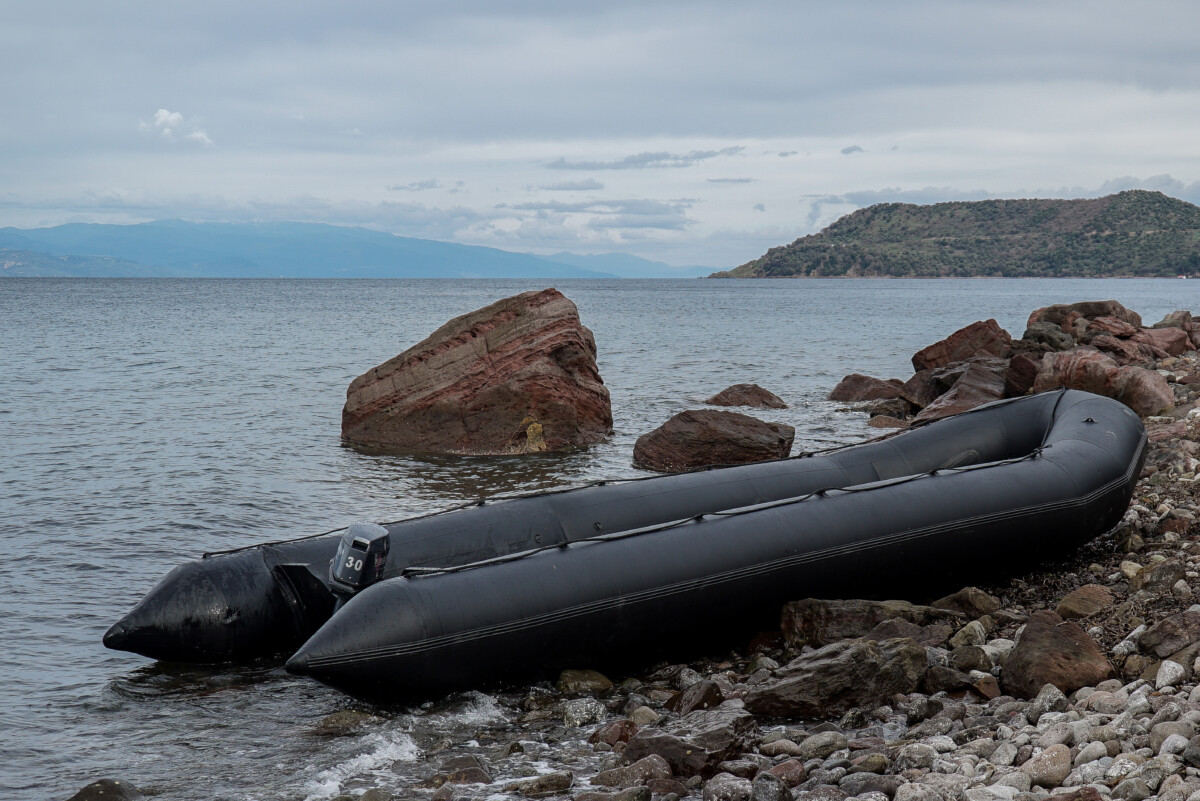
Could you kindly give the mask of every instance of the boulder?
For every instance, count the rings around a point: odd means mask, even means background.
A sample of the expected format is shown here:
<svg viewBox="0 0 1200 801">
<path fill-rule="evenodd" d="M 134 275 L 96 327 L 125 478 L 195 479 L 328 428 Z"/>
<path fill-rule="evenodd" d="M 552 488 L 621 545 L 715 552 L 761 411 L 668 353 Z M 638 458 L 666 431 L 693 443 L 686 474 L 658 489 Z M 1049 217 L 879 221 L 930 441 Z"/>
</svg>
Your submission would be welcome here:
<svg viewBox="0 0 1200 801">
<path fill-rule="evenodd" d="M 1000 608 L 1001 604 L 999 599 L 976 587 L 965 587 L 956 592 L 931 602 L 930 606 L 937 609 L 947 610 L 959 613 L 973 619 L 992 614 Z"/>
<path fill-rule="evenodd" d="M 755 729 L 754 718 L 744 710 L 724 706 L 713 709 L 696 711 L 684 717 L 664 723 L 661 727 L 645 727 L 629 740 L 623 755 L 627 762 L 634 763 L 656 754 L 665 760 L 674 775 L 688 777 L 695 775 L 711 776 L 718 764 L 743 752 L 748 735 Z"/>
<path fill-rule="evenodd" d="M 670 779 L 672 775 L 671 767 L 664 758 L 656 754 L 651 754 L 627 765 L 603 771 L 599 773 L 591 779 L 591 784 L 613 787 L 634 787 L 643 785 L 651 779 Z"/>
<path fill-rule="evenodd" d="M 455 454 L 500 454 L 572 448 L 598 442 L 612 432 L 610 395 L 597 370 L 594 335 L 581 324 L 576 306 L 554 288 L 515 295 L 449 321 L 424 340 L 351 381 L 342 415 L 342 439 L 358 445 Z"/>
<path fill-rule="evenodd" d="M 689 714 L 698 709 L 706 709 L 718 706 L 725 700 L 723 692 L 717 683 L 708 679 L 704 679 L 688 687 L 667 701 L 666 708 L 670 711 L 682 716 Z"/>
<path fill-rule="evenodd" d="M 1151 327 L 1155 329 L 1170 328 L 1178 328 L 1186 331 L 1190 328 L 1194 321 L 1191 312 L 1187 310 L 1176 310 L 1167 314 L 1163 319 L 1156 323 Z"/>
<path fill-rule="evenodd" d="M 556 683 L 559 692 L 572 694 L 587 693 L 600 693 L 613 688 L 613 683 L 608 677 L 598 671 L 587 669 L 569 669 L 561 672 Z"/>
<path fill-rule="evenodd" d="M 745 697 L 745 708 L 753 714 L 783 717 L 824 717 L 843 713 L 854 707 L 873 707 L 885 702 L 895 694 L 913 692 L 918 688 L 927 666 L 925 647 L 910 639 L 897 639 L 875 642 L 864 639 L 839 641 L 798 657 L 780 668 L 766 682 L 752 686 Z"/>
<path fill-rule="evenodd" d="M 1161 350 L 1171 356 L 1178 356 L 1191 349 L 1192 345 L 1189 333 L 1177 327 L 1165 327 L 1163 328 L 1141 329 L 1130 337 L 1131 341 L 1150 345 Z"/>
<path fill-rule="evenodd" d="M 725 406 L 742 406 L 762 408 L 786 409 L 787 405 L 779 397 L 757 384 L 737 384 L 729 387 L 708 399 L 706 403 L 710 405 Z"/>
<path fill-rule="evenodd" d="M 1137 328 L 1142 327 L 1142 320 L 1139 314 L 1128 309 L 1114 299 L 1105 301 L 1086 301 L 1069 304 L 1058 304 L 1036 310 L 1029 317 L 1027 326 L 1039 321 L 1047 321 L 1062 325 L 1067 322 L 1066 330 L 1073 315 L 1075 319 L 1082 317 L 1090 320 L 1100 317 L 1113 317 Z"/>
<path fill-rule="evenodd" d="M 940 385 L 935 375 L 936 370 L 932 369 L 918 371 L 901 386 L 901 396 L 919 409 L 927 405 L 939 396 L 946 389 Z"/>
<path fill-rule="evenodd" d="M 1145 631 L 1138 640 L 1139 647 L 1144 651 L 1152 653 L 1160 659 L 1164 659 L 1200 640 L 1200 612 L 1186 611 L 1163 618 Z"/>
<path fill-rule="evenodd" d="M 1021 635 L 1004 666 L 1001 680 L 1004 692 L 1019 698 L 1034 698 L 1045 684 L 1051 684 L 1067 695 L 1084 686 L 1094 686 L 1107 679 L 1115 677 L 1115 672 L 1099 647 L 1083 629 L 1073 622 L 1064 622 L 1059 615 L 1048 611 L 1036 611 L 1031 614 Z"/>
<path fill-rule="evenodd" d="M 827 400 L 842 402 L 858 402 L 874 400 L 900 398 L 903 392 L 903 385 L 895 382 L 886 381 L 861 374 L 854 373 L 844 377 L 830 393 Z"/>
<path fill-rule="evenodd" d="M 1105 334 L 1119 338 L 1127 338 L 1138 332 L 1138 328 L 1120 319 L 1109 316 L 1102 316 L 1089 320 L 1086 338 L 1101 334 Z"/>
<path fill-rule="evenodd" d="M 964 622 L 963 616 L 956 611 L 912 604 L 902 600 L 880 601 L 853 599 L 808 599 L 786 603 L 781 614 L 781 628 L 785 639 L 790 646 L 797 648 L 807 645 L 823 645 L 842 639 L 864 637 L 885 621 L 901 620 L 923 627 L 938 624 L 951 624 L 957 627 Z"/>
<path fill-rule="evenodd" d="M 975 355 L 990 355 L 1004 358 L 1010 356 L 1012 341 L 1010 336 L 993 318 L 986 321 L 978 321 L 955 332 L 946 338 L 923 349 L 912 357 L 912 363 L 916 371 L 942 366 L 958 361 L 963 361 Z"/>
<path fill-rule="evenodd" d="M 740 464 L 788 457 L 794 437 L 794 428 L 784 424 L 766 422 L 740 413 L 716 410 L 689 410 L 677 414 L 660 427 L 637 438 L 632 459 L 637 466 L 660 471 L 677 471 L 722 464 Z"/>
<path fill-rule="evenodd" d="M 949 390 L 927 405 L 913 420 L 913 425 L 958 414 L 976 407 L 1005 397 L 1005 376 L 1009 361 L 998 359 L 988 359 L 970 364 L 968 368 L 958 379 Z"/>
<path fill-rule="evenodd" d="M 1125 339 L 1119 339 L 1109 335 L 1105 334 L 1096 336 L 1090 340 L 1090 345 L 1108 355 L 1119 365 L 1138 364 L 1153 360 L 1155 356 L 1154 350 L 1148 346 Z"/>
<path fill-rule="evenodd" d="M 131 783 L 119 780 L 101 779 L 86 786 L 70 797 L 69 801 L 138 801 L 146 797 Z"/>
<path fill-rule="evenodd" d="M 1066 352 L 1045 354 L 1033 386 L 1033 392 L 1043 392 L 1063 386 L 1110 397 L 1123 402 L 1141 416 L 1149 416 L 1174 406 L 1174 395 L 1165 379 L 1157 372 L 1133 366 L 1120 366 L 1110 357 L 1091 347 L 1080 347 Z"/>
<path fill-rule="evenodd" d="M 1064 331 L 1062 327 L 1055 323 L 1044 321 L 1038 321 L 1029 325 L 1022 337 L 1023 340 L 1048 345 L 1052 350 L 1059 351 L 1066 350 L 1075 346 L 1076 342 L 1072 336 Z"/>
<path fill-rule="evenodd" d="M 1008 369 L 1005 375 L 1004 393 L 1005 397 L 1021 397 L 1028 393 L 1032 387 L 1039 369 L 1040 363 L 1038 359 L 1026 353 L 1017 353 L 1010 359 Z"/>
</svg>

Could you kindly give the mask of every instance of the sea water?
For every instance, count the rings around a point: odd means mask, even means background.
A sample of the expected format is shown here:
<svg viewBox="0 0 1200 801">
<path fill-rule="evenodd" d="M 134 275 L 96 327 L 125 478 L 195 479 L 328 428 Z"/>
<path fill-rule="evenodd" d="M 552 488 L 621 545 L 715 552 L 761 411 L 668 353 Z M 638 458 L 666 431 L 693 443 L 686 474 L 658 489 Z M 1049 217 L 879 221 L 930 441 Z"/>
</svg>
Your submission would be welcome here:
<svg viewBox="0 0 1200 801">
<path fill-rule="evenodd" d="M 755 382 L 784 398 L 790 408 L 751 413 L 796 427 L 795 452 L 862 440 L 870 434 L 864 415 L 824 399 L 847 372 L 907 379 L 912 353 L 974 320 L 992 318 L 1019 337 L 1031 310 L 1051 303 L 1114 298 L 1142 314 L 1148 325 L 1175 308 L 1200 309 L 1193 282 L 1173 280 L 938 280 L 558 281 L 596 337 L 600 372 L 611 393 L 615 431 L 608 441 L 579 453 L 502 458 L 368 456 L 339 444 L 339 423 L 346 387 L 354 377 L 416 343 L 450 318 L 544 283 L 525 281 L 345 281 L 0 279 L 0 624 L 5 657 L 0 661 L 0 799 L 65 798 L 98 777 L 122 778 L 172 799 L 323 799 L 377 785 L 402 793 L 447 755 L 479 751 L 517 736 L 520 696 L 462 693 L 408 709 L 381 710 L 384 719 L 348 737 L 323 737 L 315 724 L 333 711 L 363 707 L 316 683 L 287 675 L 275 663 L 217 667 L 167 665 L 102 648 L 100 636 L 174 565 L 209 551 L 334 529 L 354 520 L 388 521 L 486 496 L 644 474 L 630 465 L 635 438 L 733 383 Z M 525 764 L 538 771 L 586 764 L 592 749 L 565 730 L 526 745 Z"/>
</svg>

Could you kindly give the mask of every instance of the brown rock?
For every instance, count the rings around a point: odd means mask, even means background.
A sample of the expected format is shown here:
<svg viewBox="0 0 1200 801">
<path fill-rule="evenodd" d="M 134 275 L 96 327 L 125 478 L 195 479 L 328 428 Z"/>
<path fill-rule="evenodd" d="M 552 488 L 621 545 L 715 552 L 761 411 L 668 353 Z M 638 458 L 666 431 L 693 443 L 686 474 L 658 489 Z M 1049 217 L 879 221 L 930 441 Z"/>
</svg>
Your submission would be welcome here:
<svg viewBox="0 0 1200 801">
<path fill-rule="evenodd" d="M 1030 315 L 1027 325 L 1040 320 L 1070 325 L 1072 316 L 1093 319 L 1100 317 L 1113 317 L 1137 328 L 1142 327 L 1142 318 L 1135 312 L 1131 311 L 1115 300 L 1106 301 L 1086 301 L 1069 304 L 1058 304 L 1037 310 Z"/>
<path fill-rule="evenodd" d="M 1109 356 L 1089 347 L 1081 347 L 1066 352 L 1045 354 L 1033 387 L 1035 393 L 1055 389 L 1061 386 L 1091 392 L 1121 401 L 1141 416 L 1149 416 L 1174 406 L 1174 395 L 1165 379 L 1156 372 L 1133 366 L 1120 366 Z"/>
<path fill-rule="evenodd" d="M 667 709 L 682 716 L 686 715 L 697 709 L 706 709 L 720 705 L 725 699 L 720 687 L 713 680 L 705 679 L 691 685 L 668 701 L 666 705 Z"/>
<path fill-rule="evenodd" d="M 973 362 L 949 390 L 927 405 L 913 420 L 913 424 L 948 417 L 1005 397 L 1005 375 L 1008 365 L 1008 360 L 989 359 L 985 362 Z"/>
<path fill-rule="evenodd" d="M 1019 698 L 1034 698 L 1045 684 L 1052 684 L 1067 695 L 1083 686 L 1095 686 L 1101 681 L 1115 677 L 1115 672 L 1096 643 L 1074 622 L 1065 622 L 1057 614 L 1047 611 L 1036 611 L 1030 615 L 1022 634 L 1007 660 L 1001 679 L 1004 692 Z"/>
<path fill-rule="evenodd" d="M 591 779 L 592 784 L 614 787 L 634 787 L 642 785 L 652 779 L 670 779 L 672 775 L 671 767 L 665 759 L 657 754 L 650 754 L 627 765 L 601 772 Z"/>
<path fill-rule="evenodd" d="M 350 384 L 342 417 L 342 439 L 357 444 L 422 451 L 470 454 L 498 454 L 539 450 L 560 450 L 601 441 L 613 430 L 610 398 L 596 367 L 596 346 L 592 333 L 580 323 L 576 306 L 555 289 L 518 294 L 449 321 L 423 341 L 355 379 Z"/>
<path fill-rule="evenodd" d="M 902 385 L 902 397 L 919 408 L 923 408 L 939 396 L 946 389 L 940 385 L 935 375 L 936 369 L 926 369 L 916 373 Z"/>
<path fill-rule="evenodd" d="M 985 321 L 978 321 L 955 332 L 946 338 L 923 349 L 912 357 L 912 364 L 917 371 L 946 365 L 958 361 L 963 361 L 978 354 L 1002 357 L 1008 357 L 1011 352 L 1012 337 L 992 319 Z"/>
<path fill-rule="evenodd" d="M 797 648 L 807 645 L 822 645 L 841 639 L 863 637 L 884 621 L 901 620 L 921 626 L 950 623 L 961 626 L 964 617 L 957 612 L 926 606 L 915 605 L 906 601 L 876 601 L 857 599 L 809 599 L 786 603 L 781 614 L 781 628 L 785 639 L 790 646 Z"/>
<path fill-rule="evenodd" d="M 901 419 L 888 415 L 877 415 L 869 418 L 867 425 L 870 427 L 880 429 L 889 429 L 902 428 L 907 426 L 907 422 Z"/>
<path fill-rule="evenodd" d="M 674 775 L 688 777 L 695 775 L 711 776 L 718 764 L 743 752 L 747 737 L 755 728 L 754 718 L 743 710 L 720 707 L 715 709 L 696 711 L 682 718 L 665 723 L 660 727 L 647 727 L 640 730 L 629 742 L 623 754 L 626 760 L 633 763 L 655 754 L 665 759 Z"/>
<path fill-rule="evenodd" d="M 1088 328 L 1088 333 L 1106 334 L 1119 338 L 1129 338 L 1138 331 L 1137 327 L 1115 317 L 1107 316 L 1099 316 L 1089 321 Z"/>
<path fill-rule="evenodd" d="M 1194 643 L 1200 641 L 1200 612 L 1187 611 L 1171 615 L 1161 620 L 1144 632 L 1138 642 L 1141 650 L 1152 652 L 1160 659 L 1164 659 L 1184 649 Z"/>
<path fill-rule="evenodd" d="M 1017 353 L 1011 358 L 1008 369 L 1005 375 L 1004 392 L 1005 397 L 1021 397 L 1028 393 L 1032 387 L 1041 363 L 1029 354 L 1023 353 Z"/>
<path fill-rule="evenodd" d="M 902 619 L 891 619 L 879 623 L 863 636 L 867 639 L 877 641 L 899 638 L 910 638 L 925 646 L 943 647 L 954 632 L 952 627 L 942 624 L 933 624 L 921 626 Z"/>
<path fill-rule="evenodd" d="M 899 398 L 902 394 L 902 385 L 897 382 L 886 381 L 860 374 L 854 373 L 844 377 L 830 393 L 827 400 L 842 402 L 859 402 L 873 400 Z"/>
<path fill-rule="evenodd" d="M 799 717 L 813 717 L 840 714 L 856 706 L 874 707 L 897 693 L 907 693 L 917 690 L 926 668 L 926 649 L 911 639 L 895 639 L 877 643 L 862 639 L 839 641 L 798 657 L 782 667 L 767 682 L 752 686 L 745 697 L 745 709 L 756 715 Z"/>
<path fill-rule="evenodd" d="M 965 587 L 954 593 L 931 602 L 930 607 L 957 612 L 969 618 L 974 619 L 991 614 L 1000 608 L 1000 603 L 999 599 L 976 587 Z"/>
<path fill-rule="evenodd" d="M 729 387 L 707 400 L 706 404 L 721 406 L 744 406 L 760 408 L 769 408 L 784 409 L 788 406 L 776 395 L 756 384 L 737 384 Z"/>
<path fill-rule="evenodd" d="M 1143 328 L 1130 337 L 1130 341 L 1146 343 L 1163 351 L 1172 356 L 1177 356 L 1191 349 L 1191 341 L 1187 332 L 1178 327 L 1166 327 L 1149 329 Z"/>
<path fill-rule="evenodd" d="M 971 685 L 971 680 L 967 674 L 947 666 L 935 665 L 927 669 L 922 679 L 922 688 L 925 693 L 932 694 L 943 691 L 952 692 L 966 688 Z"/>
<path fill-rule="evenodd" d="M 794 437 L 794 428 L 783 424 L 766 422 L 740 413 L 715 410 L 689 410 L 676 415 L 658 428 L 638 438 L 634 446 L 633 460 L 635 465 L 659 471 L 676 471 L 722 464 L 740 464 L 788 457 Z"/>
<path fill-rule="evenodd" d="M 1194 322 L 1191 311 L 1186 310 L 1176 310 L 1167 314 L 1163 319 L 1156 323 L 1151 327 L 1155 329 L 1168 328 L 1179 328 L 1184 330 L 1188 330 Z"/>
<path fill-rule="evenodd" d="M 1105 801 L 1105 797 L 1094 787 L 1085 785 L 1080 787 L 1072 788 L 1067 791 L 1050 796 L 1044 801 Z"/>
<path fill-rule="evenodd" d="M 802 762 L 796 759 L 789 759 L 770 768 L 768 772 L 780 778 L 790 787 L 795 787 L 804 782 L 807 777 L 807 772 Z"/>
<path fill-rule="evenodd" d="M 619 742 L 627 742 L 640 728 L 630 719 L 617 719 L 601 725 L 587 740 L 591 743 L 605 743 L 609 745 L 614 745 Z"/>
<path fill-rule="evenodd" d="M 1113 596 L 1107 588 L 1097 584 L 1088 584 L 1070 592 L 1061 600 L 1056 609 L 1056 613 L 1065 619 L 1085 618 L 1109 608 L 1113 605 Z"/>
<path fill-rule="evenodd" d="M 1134 366 L 1121 366 L 1112 380 L 1109 395 L 1125 404 L 1142 417 L 1158 414 L 1174 407 L 1174 394 L 1163 376 L 1156 371 L 1149 370 Z"/>
<path fill-rule="evenodd" d="M 1153 360 L 1155 356 L 1154 349 L 1140 343 L 1133 342 L 1127 339 L 1118 339 L 1109 335 L 1100 335 L 1093 338 L 1090 342 L 1091 346 L 1107 354 L 1119 365 L 1137 364 Z"/>
</svg>

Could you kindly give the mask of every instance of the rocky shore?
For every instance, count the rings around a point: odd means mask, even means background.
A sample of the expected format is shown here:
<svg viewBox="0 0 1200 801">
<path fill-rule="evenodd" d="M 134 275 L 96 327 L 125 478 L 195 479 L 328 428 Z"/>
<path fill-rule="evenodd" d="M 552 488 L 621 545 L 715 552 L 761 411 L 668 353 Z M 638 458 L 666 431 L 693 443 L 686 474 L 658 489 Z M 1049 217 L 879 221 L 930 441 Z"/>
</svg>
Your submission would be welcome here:
<svg viewBox="0 0 1200 801">
<path fill-rule="evenodd" d="M 607 677 L 589 670 L 568 671 L 552 682 L 494 696 L 504 721 L 467 733 L 424 742 L 418 780 L 353 789 L 338 801 L 384 801 L 391 799 L 573 798 L 577 801 L 787 801 L 1025 801 L 1048 798 L 1070 801 L 1200 801 L 1200 500 L 1196 476 L 1200 461 L 1200 354 L 1193 348 L 1160 348 L 1163 335 L 1147 335 L 1146 350 L 1138 350 L 1139 324 L 1108 335 L 1139 353 L 1139 383 L 1167 386 L 1173 403 L 1145 417 L 1151 448 L 1130 508 L 1119 527 L 1088 544 L 1071 558 L 1000 584 L 967 588 L 943 598 L 920 598 L 921 576 L 913 576 L 910 601 L 834 601 L 799 598 L 781 611 L 780 630 L 757 635 L 742 650 L 687 664 L 660 665 L 643 675 Z M 977 366 L 977 374 L 1035 351 L 1039 370 L 1081 344 L 1075 337 L 1054 346 L 1002 346 L 1003 355 L 971 353 L 945 392 Z M 324 720 L 314 736 L 351 736 L 386 725 L 395 712 L 355 707 Z M 1114 362 L 1102 365 L 1109 387 L 1127 387 Z M 887 400 L 910 417 L 918 406 L 899 392 Z M 71 800 L 138 796 L 86 795 L 87 787 Z"/>
</svg>

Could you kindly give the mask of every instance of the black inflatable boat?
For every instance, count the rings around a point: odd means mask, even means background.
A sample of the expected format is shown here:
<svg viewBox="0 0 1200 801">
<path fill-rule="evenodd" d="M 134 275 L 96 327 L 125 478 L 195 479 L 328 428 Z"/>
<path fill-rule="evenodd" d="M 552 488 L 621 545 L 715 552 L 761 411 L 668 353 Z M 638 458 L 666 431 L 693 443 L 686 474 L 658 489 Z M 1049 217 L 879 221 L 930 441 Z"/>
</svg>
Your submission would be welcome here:
<svg viewBox="0 0 1200 801">
<path fill-rule="evenodd" d="M 1077 391 L 1064 390 L 990 405 L 876 442 L 788 460 L 597 485 L 479 505 L 346 534 L 265 545 L 203 559 L 176 569 L 105 636 L 105 644 L 166 660 L 231 661 L 295 649 L 286 667 L 367 700 L 392 701 L 552 672 L 567 666 L 600 666 L 645 661 L 733 632 L 748 633 L 761 622 L 774 623 L 783 602 L 804 597 L 913 597 L 937 592 L 1062 555 L 1120 522 L 1145 458 L 1145 431 L 1135 413 L 1116 401 Z"/>
</svg>

